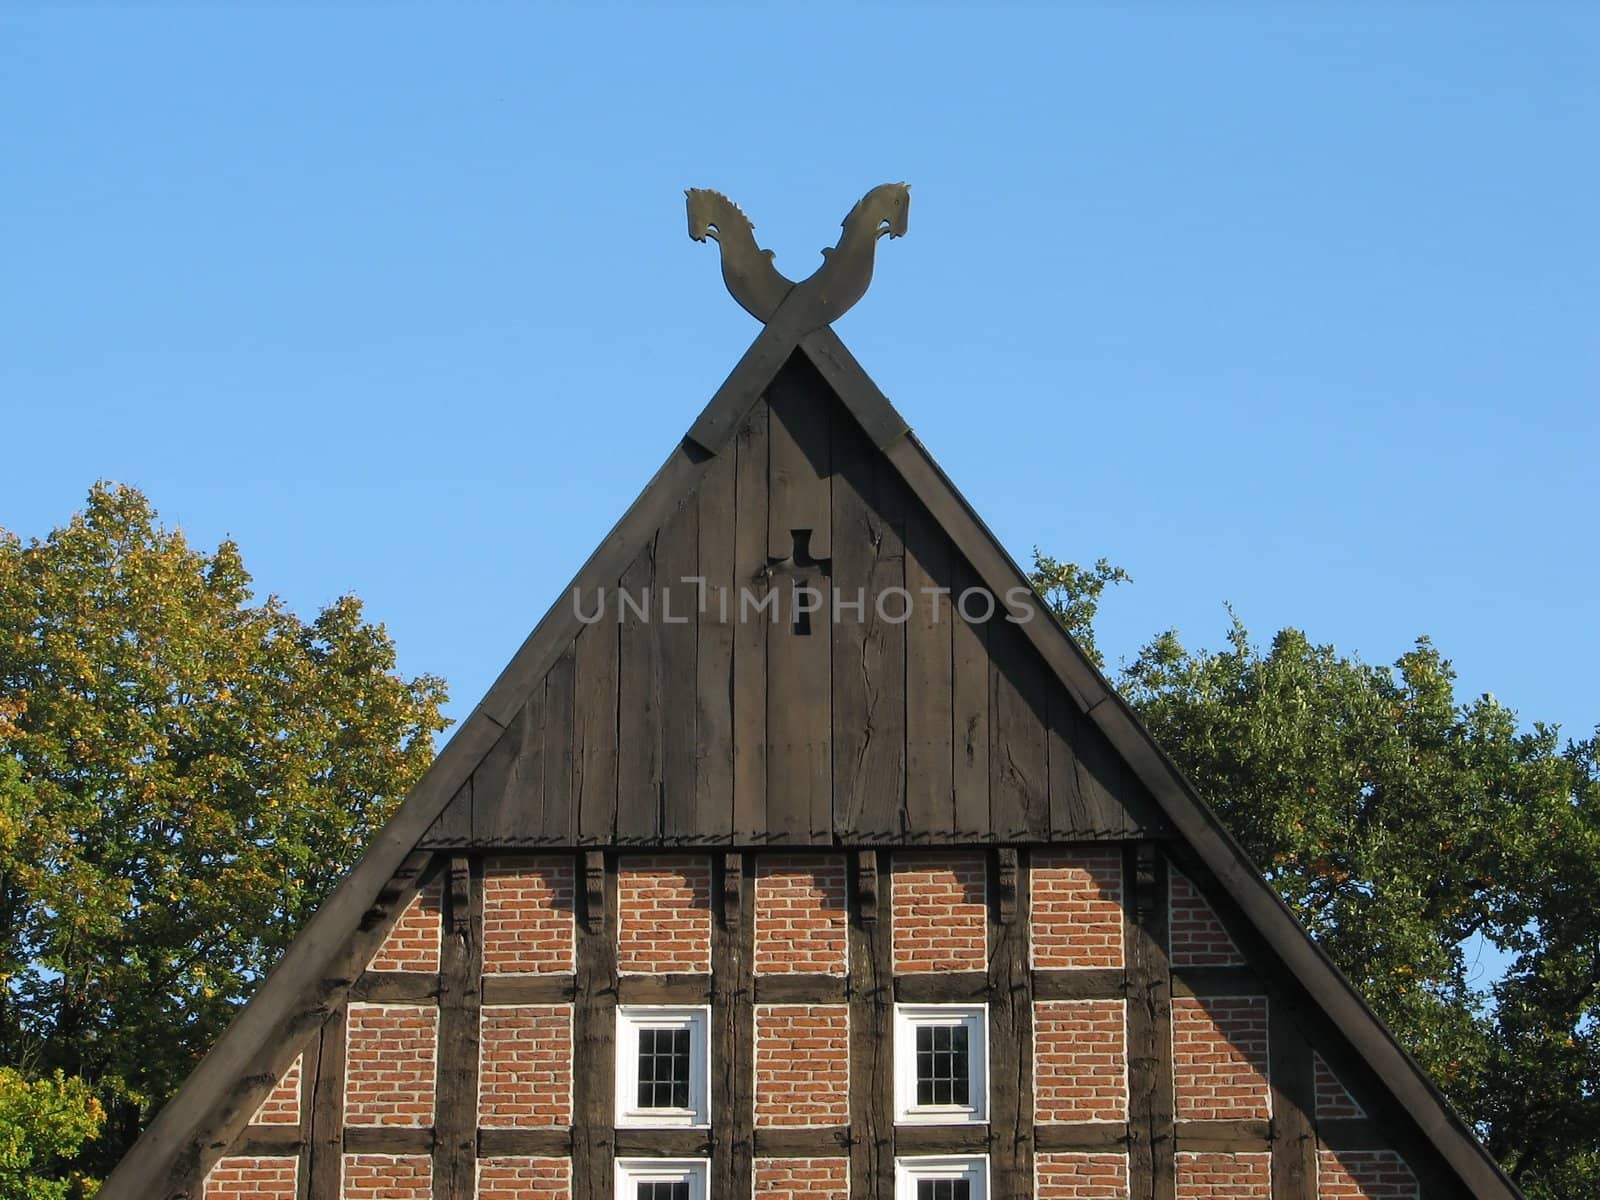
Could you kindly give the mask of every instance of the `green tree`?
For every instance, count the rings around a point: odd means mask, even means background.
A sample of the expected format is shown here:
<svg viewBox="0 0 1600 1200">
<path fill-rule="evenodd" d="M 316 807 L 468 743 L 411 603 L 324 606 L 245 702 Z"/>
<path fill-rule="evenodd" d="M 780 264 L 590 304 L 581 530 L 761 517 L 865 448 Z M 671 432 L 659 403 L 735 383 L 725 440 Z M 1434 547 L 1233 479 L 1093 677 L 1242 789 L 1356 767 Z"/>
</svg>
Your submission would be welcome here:
<svg viewBox="0 0 1600 1200">
<path fill-rule="evenodd" d="M 97 1137 L 104 1119 L 104 1111 L 85 1081 L 66 1077 L 58 1070 L 50 1078 L 28 1081 L 21 1072 L 9 1067 L 0 1067 L 0 1200 L 73 1200 L 93 1194 L 97 1186 L 62 1165 L 76 1155 L 84 1142 Z"/>
<path fill-rule="evenodd" d="M 1298 916 L 1531 1196 L 1574 1199 L 1600 1194 L 1600 773 L 1596 738 L 1563 745 L 1554 726 L 1521 727 L 1516 714 L 1486 695 L 1464 702 L 1456 698 L 1452 665 L 1423 637 L 1390 668 L 1371 666 L 1287 628 L 1259 647 L 1235 617 L 1221 650 L 1189 650 L 1171 630 L 1153 638 L 1115 678 L 1154 735 L 1235 833 Z M 1092 621 L 1106 583 L 1121 581 L 1102 561 L 1092 573 L 1039 556 L 1036 583 L 1055 583 L 1052 605 L 1070 629 Z M 1484 944 L 1510 957 L 1505 976 L 1487 985 L 1473 975 Z"/>
<path fill-rule="evenodd" d="M 180 531 L 162 528 L 146 498 L 129 487 L 97 485 L 82 512 L 41 542 L 0 534 L 0 970 L 0 1056 L 88 1080 L 109 1112 L 109 1126 L 87 1161 L 102 1172 L 127 1148 L 145 1116 L 171 1094 L 361 847 L 430 762 L 445 689 L 436 677 L 399 677 L 392 644 L 382 627 L 364 622 L 359 600 L 345 595 L 304 623 L 273 596 L 256 601 L 236 545 L 226 541 L 209 554 L 190 547 Z"/>
</svg>

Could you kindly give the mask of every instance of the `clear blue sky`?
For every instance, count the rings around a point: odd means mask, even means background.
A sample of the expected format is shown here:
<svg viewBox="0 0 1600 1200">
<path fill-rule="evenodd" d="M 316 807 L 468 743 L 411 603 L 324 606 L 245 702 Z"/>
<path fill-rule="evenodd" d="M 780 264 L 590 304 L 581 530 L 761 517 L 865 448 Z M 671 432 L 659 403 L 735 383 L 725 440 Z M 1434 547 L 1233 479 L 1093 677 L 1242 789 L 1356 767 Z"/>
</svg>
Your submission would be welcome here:
<svg viewBox="0 0 1600 1200">
<path fill-rule="evenodd" d="M 1263 637 L 1284 623 L 1383 663 L 1425 631 L 1456 661 L 1462 684 L 1582 736 L 1600 719 L 1595 526 L 1600 399 L 1600 9 L 1421 4 L 803 9 L 444 6 L 8 5 L 0 17 L 0 526 L 36 536 L 67 519 L 97 477 L 138 485 L 200 544 L 235 536 L 258 583 L 306 615 L 347 589 L 391 630 L 407 670 L 443 673 L 462 716 L 673 445 L 758 329 L 723 292 L 714 251 L 685 237 L 682 188 L 711 185 L 737 198 L 790 276 L 809 274 L 851 201 L 876 182 L 913 183 L 910 236 L 883 248 L 874 289 L 838 330 L 1016 556 L 1111 557 L 1136 577 L 1106 607 L 1103 639 L 1113 660 L 1169 624 L 1193 644 L 1219 644 L 1228 602 Z"/>
</svg>

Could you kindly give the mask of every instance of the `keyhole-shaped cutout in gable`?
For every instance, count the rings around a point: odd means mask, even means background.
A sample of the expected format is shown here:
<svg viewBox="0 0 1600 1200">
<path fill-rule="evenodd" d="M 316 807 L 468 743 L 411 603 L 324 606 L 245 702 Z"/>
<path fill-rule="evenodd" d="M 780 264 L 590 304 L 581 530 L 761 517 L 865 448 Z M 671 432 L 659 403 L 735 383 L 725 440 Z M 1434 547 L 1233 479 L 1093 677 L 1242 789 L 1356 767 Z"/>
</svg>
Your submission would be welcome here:
<svg viewBox="0 0 1600 1200">
<path fill-rule="evenodd" d="M 825 580 L 805 575 L 794 577 L 791 594 L 793 608 L 792 617 L 792 633 L 797 636 L 810 636 L 812 632 L 812 605 L 826 605 L 828 601 Z M 790 529 L 792 548 L 786 565 L 792 570 L 800 568 L 819 568 L 825 577 L 830 565 L 830 560 L 817 558 L 811 553 L 812 530 L 808 528 Z"/>
</svg>

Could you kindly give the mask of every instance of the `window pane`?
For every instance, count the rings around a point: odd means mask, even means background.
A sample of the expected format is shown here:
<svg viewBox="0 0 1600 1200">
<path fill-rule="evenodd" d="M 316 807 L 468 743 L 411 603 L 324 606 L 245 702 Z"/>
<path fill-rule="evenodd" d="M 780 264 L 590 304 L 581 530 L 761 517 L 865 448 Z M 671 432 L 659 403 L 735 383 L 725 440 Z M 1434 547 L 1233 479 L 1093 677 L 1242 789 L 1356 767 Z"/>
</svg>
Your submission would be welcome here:
<svg viewBox="0 0 1600 1200">
<path fill-rule="evenodd" d="M 687 1180 L 639 1181 L 636 1186 L 636 1200 L 689 1200 L 689 1184 Z"/>
<path fill-rule="evenodd" d="M 970 1179 L 964 1177 L 940 1179 L 918 1179 L 917 1184 L 917 1200 L 970 1200 Z"/>
<path fill-rule="evenodd" d="M 691 1030 L 685 1029 L 646 1029 L 639 1030 L 638 1087 L 637 1102 L 638 1108 L 673 1108 L 684 1109 L 689 1107 Z M 685 1200 L 676 1196 L 645 1197 L 641 1192 L 640 1200 Z"/>
<path fill-rule="evenodd" d="M 969 1105 L 969 1031 L 965 1025 L 923 1025 L 916 1029 L 916 1053 L 917 1105 Z M 944 1195 L 933 1200 L 948 1200 Z"/>
</svg>

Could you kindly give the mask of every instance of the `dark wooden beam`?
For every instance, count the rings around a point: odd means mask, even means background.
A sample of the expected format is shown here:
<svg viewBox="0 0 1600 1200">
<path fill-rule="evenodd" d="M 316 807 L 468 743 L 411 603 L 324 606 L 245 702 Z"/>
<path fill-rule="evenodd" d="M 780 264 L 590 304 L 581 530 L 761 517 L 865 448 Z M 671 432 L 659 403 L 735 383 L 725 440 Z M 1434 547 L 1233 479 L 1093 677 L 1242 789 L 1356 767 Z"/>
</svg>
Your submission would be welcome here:
<svg viewBox="0 0 1600 1200">
<path fill-rule="evenodd" d="M 616 955 L 616 870 L 612 860 L 603 875 L 603 914 L 597 929 L 586 922 L 578 927 L 576 954 L 577 973 L 573 1023 L 574 1058 L 573 1101 L 572 1200 L 613 1200 L 615 1039 L 617 982 Z"/>
<path fill-rule="evenodd" d="M 712 999 L 713 979 L 703 974 L 661 974 L 657 975 L 624 975 L 619 977 L 617 987 L 617 1001 L 622 1004 L 660 1005 L 681 1004 L 706 1004 Z"/>
<path fill-rule="evenodd" d="M 458 856 L 450 860 L 440 972 L 440 1003 L 432 1183 L 434 1200 L 472 1200 L 475 1193 L 482 953 L 482 861 Z"/>
<path fill-rule="evenodd" d="M 848 1153 L 852 1138 L 849 1126 L 834 1127 L 794 1129 L 782 1128 L 755 1129 L 754 1134 L 755 1157 L 791 1158 L 838 1157 Z"/>
<path fill-rule="evenodd" d="M 965 1125 L 900 1125 L 895 1128 L 895 1149 L 897 1155 L 938 1155 L 983 1154 L 992 1150 L 992 1141 L 988 1126 L 981 1124 Z M 891 1172 L 890 1184 L 894 1183 Z M 997 1196 L 1005 1193 L 996 1191 Z"/>
<path fill-rule="evenodd" d="M 575 976 L 571 974 L 531 975 L 504 975 L 488 973 L 481 978 L 481 1003 L 485 1005 L 530 1004 L 556 1004 L 573 1002 L 576 994 Z"/>
<path fill-rule="evenodd" d="M 352 1000 L 376 1002 L 430 1004 L 438 1000 L 440 992 L 439 974 L 426 972 L 369 972 L 363 974 L 355 983 L 349 996 Z"/>
<path fill-rule="evenodd" d="M 1080 1151 L 1118 1151 L 1126 1149 L 1130 1141 L 1128 1124 L 1124 1122 L 1083 1122 L 1079 1123 L 1037 1123 L 1033 1129 L 1038 1152 Z"/>
<path fill-rule="evenodd" d="M 317 1044 L 317 1052 L 303 1069 L 313 1070 L 315 1079 L 305 1169 L 309 1183 L 308 1200 L 340 1200 L 344 1135 L 345 1009 L 341 1006 L 333 1012 L 323 1024 Z"/>
<path fill-rule="evenodd" d="M 980 1003 L 990 999 L 991 975 L 984 971 L 947 972 L 900 975 L 894 979 L 894 999 L 901 1003 Z"/>
<path fill-rule="evenodd" d="M 878 896 L 876 920 L 864 921 L 859 902 L 852 907 L 848 935 L 850 1006 L 850 1110 L 853 1139 L 851 1147 L 851 1200 L 893 1200 L 895 1136 L 893 1117 L 893 1021 L 892 906 L 886 893 Z M 887 852 L 867 851 L 851 858 L 850 896 L 860 897 L 860 875 L 865 855 L 872 854 L 871 868 L 881 894 L 892 888 Z"/>
<path fill-rule="evenodd" d="M 1313 1049 L 1296 1020 L 1292 1006 L 1281 990 L 1275 988 L 1268 1001 L 1269 1075 L 1272 1091 L 1271 1154 L 1272 1200 L 1316 1200 L 1318 1184 L 1317 1175 Z"/>
<path fill-rule="evenodd" d="M 1166 859 L 1155 842 L 1128 842 L 1124 866 L 1125 890 L 1125 959 L 1128 974 L 1127 1051 L 1129 1063 L 1129 1140 L 1131 1197 L 1135 1200 L 1174 1200 L 1174 1093 L 1171 1038 L 1171 1004 L 1167 930 L 1168 920 Z"/>
<path fill-rule="evenodd" d="M 719 867 L 724 919 L 713 929 L 712 953 L 710 1109 L 718 1134 L 712 1143 L 710 1188 L 713 1195 L 746 1196 L 752 1192 L 753 1099 L 754 873 L 741 854 L 723 855 Z"/>
<path fill-rule="evenodd" d="M 1028 941 L 1029 913 L 1028 860 L 1025 852 L 1003 849 L 996 852 L 1002 870 L 990 873 L 988 994 L 989 998 L 988 1070 L 990 1081 L 989 1108 L 991 1175 L 994 1200 L 1032 1200 L 1034 1193 L 1034 1159 L 1033 1000 Z M 1008 857 L 1010 880 L 1006 879 Z"/>
<path fill-rule="evenodd" d="M 786 1003 L 841 1004 L 848 1002 L 849 989 L 846 977 L 808 974 L 756 976 L 754 981 L 756 1003 Z"/>
<path fill-rule="evenodd" d="M 436 1130 L 426 1127 L 355 1126 L 346 1127 L 342 1141 L 342 1152 L 351 1154 L 424 1155 L 436 1154 L 438 1148 Z"/>
<path fill-rule="evenodd" d="M 1128 995 L 1128 975 L 1122 968 L 1074 968 L 1038 970 L 1033 972 L 1033 993 L 1037 1000 L 1104 999 L 1120 999 Z"/>
<path fill-rule="evenodd" d="M 479 1158 L 513 1156 L 552 1157 L 565 1157 L 571 1154 L 573 1139 L 570 1129 L 514 1129 L 482 1128 L 477 1131 L 477 1152 Z"/>
</svg>

